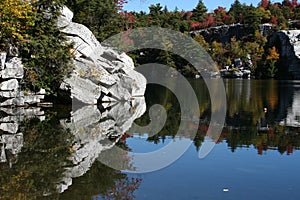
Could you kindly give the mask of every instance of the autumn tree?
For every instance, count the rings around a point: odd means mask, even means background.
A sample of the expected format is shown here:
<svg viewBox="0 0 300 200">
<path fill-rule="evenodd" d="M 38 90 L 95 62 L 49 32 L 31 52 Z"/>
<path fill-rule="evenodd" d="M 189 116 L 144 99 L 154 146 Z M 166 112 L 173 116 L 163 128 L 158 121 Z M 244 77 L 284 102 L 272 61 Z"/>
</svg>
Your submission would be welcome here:
<svg viewBox="0 0 300 200">
<path fill-rule="evenodd" d="M 213 41 L 211 45 L 210 50 L 208 51 L 210 54 L 213 60 L 220 66 L 225 66 L 227 64 L 227 60 L 225 56 L 224 55 L 226 51 L 223 47 L 222 43 L 216 42 L 218 41 Z"/>
<path fill-rule="evenodd" d="M 198 42 L 201 47 L 205 49 L 204 50 L 208 51 L 210 47 L 210 45 L 206 42 L 204 38 L 201 34 L 197 34 L 193 39 Z"/>
<path fill-rule="evenodd" d="M 6 48 L 9 45 L 16 45 L 20 42 L 24 42 L 28 37 L 27 31 L 34 25 L 35 8 L 27 1 L 17 0 L 3 0 L 0 4 L 0 49 Z"/>
<path fill-rule="evenodd" d="M 270 3 L 269 0 L 262 0 L 260 4 L 263 8 L 267 8 L 268 4 Z"/>
<path fill-rule="evenodd" d="M 273 47 L 269 49 L 269 53 L 266 59 L 267 61 L 267 76 L 273 78 L 274 78 L 278 70 L 278 68 L 276 66 L 276 62 L 279 60 L 280 56 L 280 55 L 277 50 L 275 46 L 273 46 Z"/>
<path fill-rule="evenodd" d="M 229 16 L 227 15 L 226 8 L 222 7 L 219 6 L 218 8 L 214 10 L 214 16 L 215 22 L 217 26 L 219 25 L 223 25 L 230 22 L 227 21 L 229 20 Z"/>
<path fill-rule="evenodd" d="M 277 25 L 278 27 L 278 29 L 285 29 L 288 27 L 288 23 L 287 20 L 284 15 L 281 9 L 278 4 L 269 4 L 268 9 L 269 11 L 270 9 L 271 17 L 271 21 L 272 23 Z"/>
<path fill-rule="evenodd" d="M 298 1 L 296 0 L 292 0 L 292 6 L 293 8 L 297 6 L 298 5 Z"/>
</svg>

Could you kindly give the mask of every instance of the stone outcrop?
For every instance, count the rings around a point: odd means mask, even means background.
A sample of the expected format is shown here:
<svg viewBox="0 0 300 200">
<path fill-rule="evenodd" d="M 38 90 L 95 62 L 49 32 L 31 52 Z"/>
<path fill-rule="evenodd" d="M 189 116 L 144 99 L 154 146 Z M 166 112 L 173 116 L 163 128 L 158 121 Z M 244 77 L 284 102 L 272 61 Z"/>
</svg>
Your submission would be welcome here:
<svg viewBox="0 0 300 200">
<path fill-rule="evenodd" d="M 290 30 L 288 31 L 279 31 L 273 34 L 273 35 L 270 39 L 269 44 L 270 42 L 270 46 L 276 46 L 280 53 L 280 68 L 281 72 L 285 77 L 283 78 L 300 79 L 300 30 Z"/>
<path fill-rule="evenodd" d="M 230 42 L 231 38 L 235 37 L 238 40 L 242 39 L 243 37 L 248 36 L 250 32 L 249 33 L 250 30 L 246 24 L 232 24 L 230 25 L 225 25 L 208 28 L 195 31 L 191 31 L 190 34 L 192 37 L 198 34 L 201 34 L 207 42 L 211 42 L 215 41 L 220 42 L 224 44 Z M 271 35 L 274 32 L 273 27 L 271 24 L 261 24 L 259 28 L 260 31 L 262 35 L 266 37 Z"/>
<path fill-rule="evenodd" d="M 128 101 L 137 96 L 143 96 L 146 88 L 146 79 L 139 73 L 134 70 L 133 60 L 124 53 L 119 53 L 111 48 L 102 46 L 88 28 L 80 24 L 72 22 L 73 13 L 66 7 L 61 10 L 62 15 L 58 18 L 58 26 L 62 32 L 66 34 L 68 41 L 74 43 L 73 56 L 74 70 L 70 77 L 67 77 L 61 85 L 61 89 L 66 90 L 71 90 L 71 97 L 87 104 L 95 104 L 99 101 Z"/>
<path fill-rule="evenodd" d="M 10 52 L 0 52 L 0 80 L 1 78 L 0 87 L 0 107 L 7 106 L 26 106 L 41 103 L 44 98 L 45 90 L 41 90 L 37 93 L 27 92 L 22 91 L 19 84 L 20 80 L 24 77 L 24 67 L 22 62 L 17 53 L 11 53 L 17 51 L 10 50 Z"/>
</svg>

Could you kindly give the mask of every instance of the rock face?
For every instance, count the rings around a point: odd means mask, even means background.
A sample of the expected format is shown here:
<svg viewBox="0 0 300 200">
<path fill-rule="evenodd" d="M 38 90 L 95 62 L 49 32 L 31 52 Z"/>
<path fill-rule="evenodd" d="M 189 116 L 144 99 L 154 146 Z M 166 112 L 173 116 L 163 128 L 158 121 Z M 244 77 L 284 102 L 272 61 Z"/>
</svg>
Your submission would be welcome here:
<svg viewBox="0 0 300 200">
<path fill-rule="evenodd" d="M 190 32 L 190 34 L 192 37 L 198 34 L 201 34 L 207 42 L 211 42 L 216 41 L 220 42 L 224 44 L 230 42 L 231 38 L 236 37 L 237 41 L 241 39 L 245 36 L 249 35 L 249 29 L 247 25 L 241 24 L 234 24 L 230 25 L 226 25 L 214 27 L 209 28 Z M 261 24 L 260 27 L 260 31 L 262 35 L 267 37 L 268 36 L 272 34 L 274 30 L 273 29 L 272 25 L 268 24 Z"/>
<path fill-rule="evenodd" d="M 7 106 L 22 106 L 35 104 L 39 103 L 44 99 L 45 91 L 43 90 L 37 93 L 28 92 L 24 92 L 20 89 L 19 85 L 19 81 L 23 78 L 24 74 L 24 67 L 22 62 L 17 53 L 12 54 L 11 49 L 10 52 L 0 52 L 0 107 Z"/>
<path fill-rule="evenodd" d="M 99 101 L 128 101 L 137 96 L 143 96 L 146 88 L 146 79 L 139 73 L 134 70 L 133 60 L 124 53 L 120 54 L 110 48 L 102 46 L 88 28 L 80 24 L 72 22 L 73 13 L 66 7 L 61 10 L 62 15 L 58 18 L 58 27 L 67 35 L 67 39 L 74 44 L 73 54 L 74 70 L 70 77 L 66 78 L 62 84 L 60 89 L 67 90 L 71 90 L 71 97 L 87 104 L 95 104 Z"/>
<path fill-rule="evenodd" d="M 280 54 L 280 68 L 281 72 L 284 76 L 284 78 L 299 79 L 300 79 L 300 30 L 291 30 L 287 31 L 279 31 L 273 34 L 269 41 L 270 45 L 275 45 L 278 50 L 279 50 Z"/>
</svg>

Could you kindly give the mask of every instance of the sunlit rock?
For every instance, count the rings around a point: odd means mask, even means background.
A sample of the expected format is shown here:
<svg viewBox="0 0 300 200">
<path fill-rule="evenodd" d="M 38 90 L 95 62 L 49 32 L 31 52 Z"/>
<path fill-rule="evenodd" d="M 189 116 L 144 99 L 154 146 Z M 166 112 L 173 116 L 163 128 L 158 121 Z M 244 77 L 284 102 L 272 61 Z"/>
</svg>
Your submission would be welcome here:
<svg viewBox="0 0 300 200">
<path fill-rule="evenodd" d="M 3 70 L 5 66 L 6 59 L 7 53 L 5 52 L 0 52 L 0 66 L 1 70 Z"/>
<path fill-rule="evenodd" d="M 97 104 L 97 101 L 101 94 L 101 87 L 93 83 L 91 80 L 82 78 L 78 76 L 72 75 L 70 78 L 66 78 L 60 88 L 63 89 L 71 89 L 71 97 L 74 98 L 75 98 L 83 102 L 83 103 L 92 104 Z"/>
<path fill-rule="evenodd" d="M 3 79 L 14 78 L 20 79 L 23 78 L 24 74 L 24 67 L 22 62 L 20 58 L 16 57 L 13 58 L 9 60 L 5 63 L 5 68 L 1 70 L 1 76 Z"/>
<path fill-rule="evenodd" d="M 74 45 L 73 56 L 74 70 L 70 77 L 66 78 L 62 84 L 60 89 L 67 90 L 71 90 L 71 97 L 87 104 L 95 104 L 99 101 L 120 101 L 128 101 L 137 96 L 143 96 L 146 88 L 146 79 L 139 73 L 134 70 L 133 60 L 124 53 L 119 53 L 111 48 L 102 46 L 89 29 L 83 25 L 71 21 L 73 16 L 67 7 L 63 7 L 61 16 L 58 19 L 58 25 L 62 32 L 66 34 L 69 41 Z"/>
<path fill-rule="evenodd" d="M 17 80 L 15 79 L 11 79 L 7 81 L 5 81 L 0 83 L 0 90 L 10 91 L 12 90 L 16 90 L 19 86 L 19 84 Z"/>
<path fill-rule="evenodd" d="M 39 92 L 35 93 L 26 90 L 26 96 L 19 86 L 19 82 L 23 78 L 24 74 L 24 67 L 21 58 L 15 57 L 6 57 L 6 53 L 2 52 L 0 56 L 1 58 L 1 65 L 0 76 L 3 80 L 0 84 L 0 106 L 26 106 L 35 104 L 39 103 L 43 100 L 46 93 L 44 89 L 41 89 Z"/>
<path fill-rule="evenodd" d="M 20 125 L 16 122 L 11 122 L 9 123 L 0 123 L 0 129 L 3 131 L 10 133 L 17 133 L 19 126 Z"/>
</svg>

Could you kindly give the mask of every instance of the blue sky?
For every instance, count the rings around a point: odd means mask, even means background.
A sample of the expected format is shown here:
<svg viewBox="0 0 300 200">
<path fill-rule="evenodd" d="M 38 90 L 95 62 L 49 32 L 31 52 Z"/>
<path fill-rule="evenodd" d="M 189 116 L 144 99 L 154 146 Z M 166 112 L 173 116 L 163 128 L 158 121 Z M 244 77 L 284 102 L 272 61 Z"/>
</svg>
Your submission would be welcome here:
<svg viewBox="0 0 300 200">
<path fill-rule="evenodd" d="M 160 4 L 164 6 L 167 5 L 167 6 L 169 10 L 173 10 L 176 6 L 181 10 L 192 10 L 197 5 L 198 1 L 199 0 L 128 0 L 128 4 L 124 6 L 124 10 L 131 11 L 136 11 L 138 12 L 142 10 L 148 12 L 148 7 L 152 4 L 160 3 Z M 208 11 L 212 11 L 213 10 L 219 6 L 226 7 L 228 10 L 230 6 L 234 1 L 235 0 L 224 0 L 220 1 L 210 0 L 203 0 L 204 3 L 208 9 Z M 251 2 L 255 7 L 261 0 L 240 0 L 241 3 L 245 3 L 250 6 Z"/>
</svg>

